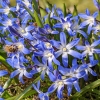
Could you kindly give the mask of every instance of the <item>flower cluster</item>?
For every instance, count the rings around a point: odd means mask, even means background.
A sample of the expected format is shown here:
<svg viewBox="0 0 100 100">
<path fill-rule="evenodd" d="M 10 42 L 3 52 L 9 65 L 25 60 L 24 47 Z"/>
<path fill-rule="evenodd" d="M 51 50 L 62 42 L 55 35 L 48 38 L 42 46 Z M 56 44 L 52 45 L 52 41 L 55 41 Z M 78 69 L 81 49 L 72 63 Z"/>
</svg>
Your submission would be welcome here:
<svg viewBox="0 0 100 100">
<path fill-rule="evenodd" d="M 88 9 L 87 9 L 85 15 L 84 13 L 80 13 L 74 16 L 72 15 L 74 14 L 68 13 L 64 14 L 62 10 L 54 6 L 50 9 L 51 8 L 46 8 L 45 11 L 47 15 L 42 17 L 39 13 L 36 12 L 36 10 L 32 5 L 32 0 L 16 0 L 16 4 L 17 3 L 15 7 L 11 7 L 9 1 L 3 0 L 1 0 L 0 17 L 0 43 L 2 48 L 6 53 L 7 51 L 7 56 L 6 60 L 9 65 L 13 68 L 13 70 L 10 74 L 10 78 L 13 78 L 18 75 L 18 78 L 20 82 L 24 84 L 25 82 L 23 78 L 24 76 L 27 78 L 33 78 L 36 74 L 40 75 L 40 79 L 41 80 L 37 81 L 37 85 L 33 84 L 33 88 L 37 91 L 39 95 L 37 96 L 42 100 L 49 100 L 49 95 L 55 91 L 57 92 L 57 96 L 59 99 L 63 98 L 63 91 L 66 85 L 67 87 L 67 95 L 69 96 L 71 95 L 73 86 L 75 87 L 76 91 L 80 92 L 79 80 L 82 78 L 86 81 L 88 80 L 88 73 L 90 73 L 94 76 L 98 76 L 97 75 L 95 71 L 93 71 L 92 67 L 93 67 L 99 63 L 97 58 L 96 60 L 94 55 L 98 54 L 99 56 L 100 52 L 100 37 L 98 33 L 100 30 L 100 24 L 98 20 L 97 21 L 98 11 L 91 15 Z M 46 92 L 44 92 L 40 90 L 40 85 L 41 81 L 43 81 L 47 79 L 48 78 L 51 82 L 49 83 L 52 83 L 48 88 Z M 4 76 L 4 75 L 8 74 L 9 70 L 0 70 L 0 77 Z M 38 19 L 42 24 L 43 25 L 38 24 L 36 17 L 33 18 L 32 14 L 38 13 L 37 14 L 38 18 Z M 97 6 L 97 8 L 99 8 L 99 4 L 94 0 L 93 0 Z M 1 86 L 0 88 L 0 94 L 4 91 Z M 93 36 L 93 38 L 90 37 Z"/>
</svg>

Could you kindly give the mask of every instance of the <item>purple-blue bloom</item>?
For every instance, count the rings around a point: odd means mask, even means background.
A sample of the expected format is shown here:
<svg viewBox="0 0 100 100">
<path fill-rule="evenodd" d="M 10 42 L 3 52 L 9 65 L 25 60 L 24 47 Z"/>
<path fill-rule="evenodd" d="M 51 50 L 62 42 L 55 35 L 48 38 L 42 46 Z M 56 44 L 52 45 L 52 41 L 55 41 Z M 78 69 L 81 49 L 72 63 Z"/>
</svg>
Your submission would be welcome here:
<svg viewBox="0 0 100 100">
<path fill-rule="evenodd" d="M 93 0 L 94 4 L 96 7 L 96 8 L 100 10 L 100 2 L 97 1 L 99 0 Z"/>
<path fill-rule="evenodd" d="M 77 61 L 75 58 L 72 62 L 72 67 L 70 68 L 65 68 L 61 66 L 58 66 L 58 69 L 63 76 L 61 77 L 63 78 L 67 78 L 65 77 L 72 78 L 76 78 L 77 80 L 72 82 L 74 83 L 72 84 L 67 84 L 67 88 L 69 91 L 68 90 L 68 95 L 70 95 L 72 90 L 72 85 L 74 85 L 75 89 L 79 92 L 80 90 L 79 83 L 78 85 L 78 80 L 83 77 L 86 75 L 85 68 L 86 70 L 87 66 L 86 64 L 79 65 L 78 66 Z"/>
<path fill-rule="evenodd" d="M 77 82 L 78 81 L 76 77 L 72 77 L 66 78 L 66 75 L 65 77 L 59 74 L 57 70 L 54 70 L 54 74 L 50 72 L 49 71 L 49 76 L 50 80 L 54 83 L 48 88 L 48 93 L 52 93 L 53 92 L 57 89 L 57 96 L 59 99 L 63 98 L 63 93 L 64 85 L 68 85 L 67 86 L 68 95 L 70 95 L 72 89 L 73 83 L 77 91 L 81 91 L 80 90 L 79 86 Z"/>
<path fill-rule="evenodd" d="M 50 26 L 48 25 L 50 24 L 46 24 L 45 26 L 44 24 L 44 28 L 39 28 L 39 32 L 44 35 L 51 34 L 58 34 L 59 32 L 55 30 L 52 30 Z"/>
<path fill-rule="evenodd" d="M 28 78 L 32 78 L 32 76 L 33 76 L 31 72 L 28 72 L 26 67 L 22 64 L 19 65 L 18 63 L 15 67 L 17 69 L 11 73 L 10 77 L 13 78 L 17 75 L 19 74 L 19 81 L 23 83 L 24 84 L 23 76 L 26 76 Z"/>
<path fill-rule="evenodd" d="M 98 12 L 96 12 L 92 15 L 90 15 L 90 13 L 88 9 L 86 10 L 86 14 L 82 13 L 78 14 L 78 16 L 86 20 L 84 21 L 79 25 L 82 27 L 86 26 L 87 25 L 88 25 L 88 29 L 87 32 L 89 35 L 92 29 L 92 27 L 96 25 L 96 20 L 95 20 L 98 15 Z"/>
<path fill-rule="evenodd" d="M 80 53 L 72 49 L 75 45 L 77 45 L 80 40 L 79 38 L 76 38 L 67 44 L 66 37 L 65 33 L 63 32 L 61 32 L 60 35 L 60 41 L 61 43 L 60 44 L 58 43 L 55 44 L 55 47 L 59 50 L 55 52 L 55 57 L 58 58 L 61 54 L 62 56 L 62 62 L 65 67 L 69 66 L 68 65 L 68 54 L 76 58 L 81 59 L 82 58 Z"/>
<path fill-rule="evenodd" d="M 5 70 L 0 70 L 0 77 L 4 76 L 5 75 L 9 73 Z"/>
<path fill-rule="evenodd" d="M 85 46 L 78 45 L 75 47 L 79 50 L 85 51 L 82 53 L 82 57 L 86 57 L 87 54 L 89 57 L 90 62 L 91 62 L 95 59 L 94 58 L 93 54 L 97 53 L 98 55 L 100 53 L 100 49 L 96 48 L 94 48 L 100 44 L 100 40 L 95 40 L 91 45 L 86 39 L 85 44 Z"/>
<path fill-rule="evenodd" d="M 47 92 L 43 93 L 43 92 L 39 90 L 40 86 L 40 81 L 38 81 L 37 84 L 37 86 L 33 84 L 34 85 L 32 85 L 34 89 L 38 92 L 38 96 L 40 99 L 41 100 L 49 100 L 49 93 Z"/>
<path fill-rule="evenodd" d="M 59 28 L 64 30 L 62 31 L 66 30 L 67 30 L 67 31 L 69 35 L 70 36 L 74 36 L 75 35 L 72 31 L 71 26 L 72 28 L 72 22 L 70 17 L 72 16 L 70 15 L 68 15 L 68 16 L 64 18 L 54 17 L 52 18 L 59 20 L 57 21 L 61 21 L 57 23 L 54 25 L 54 28 Z"/>
<path fill-rule="evenodd" d="M 47 64 L 47 62 L 43 64 L 39 62 L 36 58 L 37 57 L 31 57 L 34 59 L 32 59 L 34 62 L 34 66 L 36 66 L 36 68 L 32 70 L 31 71 L 32 74 L 39 73 L 41 73 L 41 76 L 40 76 L 43 81 L 45 77 L 45 74 L 49 75 L 48 74 L 48 73 L 50 70 Z"/>
</svg>

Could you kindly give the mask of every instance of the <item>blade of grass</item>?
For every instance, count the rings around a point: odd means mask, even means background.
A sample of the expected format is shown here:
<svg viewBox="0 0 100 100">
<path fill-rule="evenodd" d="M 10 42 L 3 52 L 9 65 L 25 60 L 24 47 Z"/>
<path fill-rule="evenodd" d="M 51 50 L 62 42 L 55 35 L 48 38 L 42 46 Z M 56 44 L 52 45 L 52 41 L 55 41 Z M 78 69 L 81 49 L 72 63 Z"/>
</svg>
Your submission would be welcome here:
<svg viewBox="0 0 100 100">
<path fill-rule="evenodd" d="M 88 91 L 92 90 L 92 89 L 97 87 L 100 86 L 100 79 L 98 79 L 98 80 L 84 87 L 81 91 L 74 94 L 71 98 L 71 99 L 76 100 L 78 100 L 76 99 L 80 97 Z"/>
<path fill-rule="evenodd" d="M 32 84 L 38 82 L 36 81 L 40 80 L 40 76 L 36 78 L 25 90 L 17 96 L 14 100 L 21 100 L 23 97 L 24 99 L 24 97 L 28 91 L 32 88 Z"/>
</svg>

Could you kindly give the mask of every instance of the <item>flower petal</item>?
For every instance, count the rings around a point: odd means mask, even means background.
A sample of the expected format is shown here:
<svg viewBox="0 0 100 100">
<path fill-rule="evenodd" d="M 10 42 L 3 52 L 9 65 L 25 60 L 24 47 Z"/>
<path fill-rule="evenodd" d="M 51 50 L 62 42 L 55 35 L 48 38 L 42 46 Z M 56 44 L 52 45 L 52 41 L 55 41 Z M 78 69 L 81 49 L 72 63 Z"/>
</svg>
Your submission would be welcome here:
<svg viewBox="0 0 100 100">
<path fill-rule="evenodd" d="M 73 83 L 75 88 L 78 92 L 80 92 L 80 88 L 78 82 L 79 81 L 76 81 Z"/>
<path fill-rule="evenodd" d="M 66 44 L 66 36 L 64 32 L 61 32 L 60 35 L 60 40 L 62 45 L 65 46 Z"/>
<path fill-rule="evenodd" d="M 48 93 L 50 93 L 54 92 L 57 88 L 58 87 L 57 84 L 56 85 L 55 83 L 51 85 L 48 89 Z"/>
<path fill-rule="evenodd" d="M 66 45 L 66 47 L 68 50 L 75 46 L 76 45 L 77 45 L 80 40 L 81 39 L 77 38 L 71 41 L 71 42 Z"/>
<path fill-rule="evenodd" d="M 28 72 L 25 70 L 24 71 L 24 75 L 28 78 L 32 78 L 32 74 Z"/>
<path fill-rule="evenodd" d="M 63 53 L 62 58 L 62 62 L 65 67 L 68 67 L 68 54 L 67 53 Z"/>
<path fill-rule="evenodd" d="M 68 54 L 69 54 L 76 58 L 81 59 L 82 59 L 82 55 L 78 52 L 73 50 L 69 50 Z"/>
<path fill-rule="evenodd" d="M 19 74 L 20 72 L 18 68 L 17 70 L 13 71 L 10 76 L 12 78 Z"/>
<path fill-rule="evenodd" d="M 94 47 L 100 44 L 100 40 L 95 40 L 97 41 L 93 42 L 91 46 Z"/>
<path fill-rule="evenodd" d="M 5 70 L 0 70 L 0 77 L 4 76 L 5 75 L 9 73 Z"/>
<path fill-rule="evenodd" d="M 88 70 L 93 76 L 97 76 L 96 72 L 95 72 L 90 68 L 88 68 Z"/>
</svg>

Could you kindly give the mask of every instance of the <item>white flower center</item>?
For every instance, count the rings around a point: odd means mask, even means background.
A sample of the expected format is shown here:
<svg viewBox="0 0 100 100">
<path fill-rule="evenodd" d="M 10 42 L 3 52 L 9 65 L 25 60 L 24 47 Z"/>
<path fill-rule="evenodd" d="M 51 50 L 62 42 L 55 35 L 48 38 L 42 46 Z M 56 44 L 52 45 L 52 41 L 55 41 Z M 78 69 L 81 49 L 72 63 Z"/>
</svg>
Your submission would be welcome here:
<svg viewBox="0 0 100 100">
<path fill-rule="evenodd" d="M 69 22 L 68 24 L 67 22 L 63 24 L 63 28 L 66 29 L 70 28 Z"/>
<path fill-rule="evenodd" d="M 8 20 L 7 23 L 8 26 L 11 26 L 12 24 L 11 20 Z"/>
<path fill-rule="evenodd" d="M 25 30 L 23 29 L 22 28 L 21 33 L 25 33 Z"/>
<path fill-rule="evenodd" d="M 68 49 L 64 47 L 63 50 L 63 52 L 66 52 L 67 50 Z"/>
<path fill-rule="evenodd" d="M 95 27 L 93 27 L 97 30 L 100 30 L 100 24 L 99 24 Z"/>
<path fill-rule="evenodd" d="M 19 42 L 20 43 L 16 43 L 17 46 L 19 51 L 22 51 L 24 47 L 24 45 L 23 44 Z"/>
<path fill-rule="evenodd" d="M 52 53 L 49 53 L 45 56 L 49 57 L 52 57 Z"/>
<path fill-rule="evenodd" d="M 91 23 L 94 23 L 94 17 L 91 16 L 89 19 L 90 24 Z"/>
<path fill-rule="evenodd" d="M 52 46 L 50 43 L 46 42 L 45 44 L 47 48 L 51 48 Z"/>
<path fill-rule="evenodd" d="M 86 47 L 86 48 L 88 52 L 91 52 L 92 50 L 93 49 L 89 46 Z"/>
<path fill-rule="evenodd" d="M 64 84 L 63 81 L 59 81 L 58 83 L 59 85 L 63 85 Z"/>
<path fill-rule="evenodd" d="M 53 31 L 50 29 L 46 30 L 50 33 Z"/>
<path fill-rule="evenodd" d="M 9 13 L 10 9 L 8 7 L 4 9 L 5 13 Z"/>
</svg>

